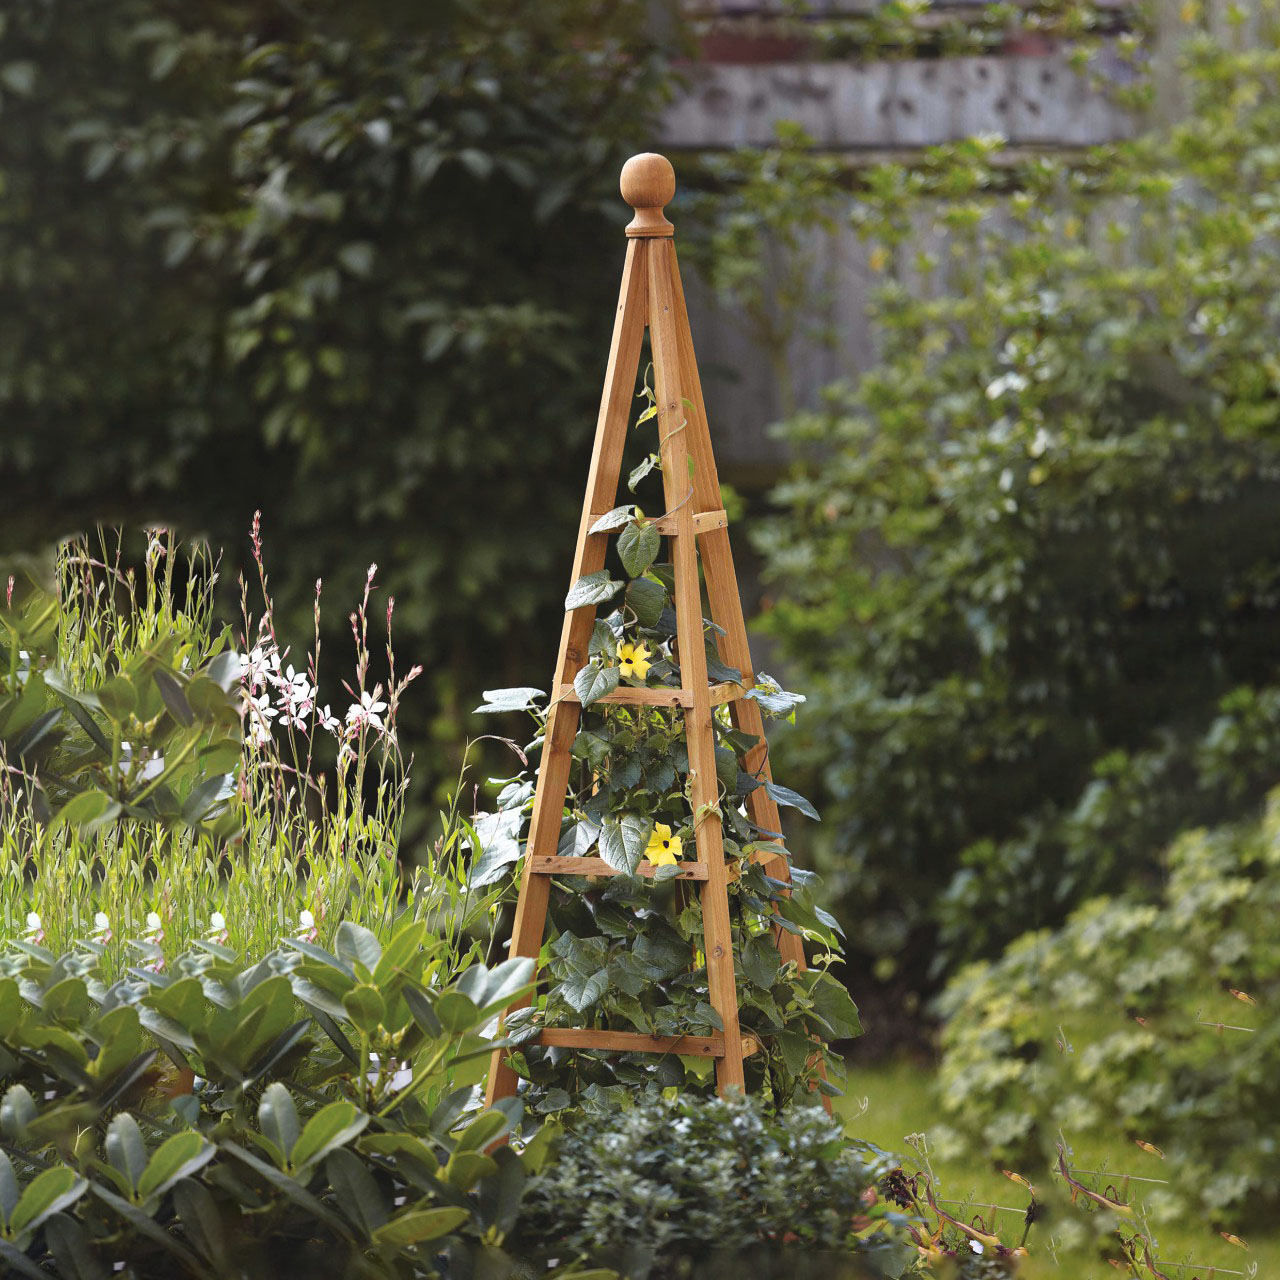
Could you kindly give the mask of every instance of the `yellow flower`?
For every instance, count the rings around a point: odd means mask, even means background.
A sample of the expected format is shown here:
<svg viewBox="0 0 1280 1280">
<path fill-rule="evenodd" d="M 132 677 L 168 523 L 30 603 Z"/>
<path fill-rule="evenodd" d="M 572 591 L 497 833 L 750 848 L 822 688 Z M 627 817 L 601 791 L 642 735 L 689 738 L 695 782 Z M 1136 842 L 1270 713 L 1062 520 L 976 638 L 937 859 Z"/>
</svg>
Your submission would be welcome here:
<svg viewBox="0 0 1280 1280">
<path fill-rule="evenodd" d="M 643 642 L 637 643 L 623 643 L 619 645 L 617 652 L 621 676 L 626 677 L 635 676 L 644 680 L 651 665 L 651 653 Z"/>
<path fill-rule="evenodd" d="M 656 823 L 645 851 L 645 857 L 655 866 L 674 865 L 681 856 L 682 842 L 678 836 L 674 836 L 669 825 L 661 823 Z"/>
</svg>

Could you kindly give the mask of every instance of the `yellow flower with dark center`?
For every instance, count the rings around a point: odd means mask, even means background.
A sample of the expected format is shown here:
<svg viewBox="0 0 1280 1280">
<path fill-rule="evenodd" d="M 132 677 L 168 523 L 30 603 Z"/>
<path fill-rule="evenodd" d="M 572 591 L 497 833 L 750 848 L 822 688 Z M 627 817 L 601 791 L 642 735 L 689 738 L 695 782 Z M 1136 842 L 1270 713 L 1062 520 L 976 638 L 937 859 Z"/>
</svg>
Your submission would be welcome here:
<svg viewBox="0 0 1280 1280">
<path fill-rule="evenodd" d="M 645 856 L 653 866 L 675 865 L 681 856 L 682 842 L 678 836 L 673 835 L 670 825 L 656 822 L 645 851 Z"/>
<path fill-rule="evenodd" d="M 617 655 L 620 673 L 624 678 L 634 676 L 640 679 L 644 679 L 651 665 L 651 653 L 643 642 L 623 643 L 618 646 Z"/>
</svg>

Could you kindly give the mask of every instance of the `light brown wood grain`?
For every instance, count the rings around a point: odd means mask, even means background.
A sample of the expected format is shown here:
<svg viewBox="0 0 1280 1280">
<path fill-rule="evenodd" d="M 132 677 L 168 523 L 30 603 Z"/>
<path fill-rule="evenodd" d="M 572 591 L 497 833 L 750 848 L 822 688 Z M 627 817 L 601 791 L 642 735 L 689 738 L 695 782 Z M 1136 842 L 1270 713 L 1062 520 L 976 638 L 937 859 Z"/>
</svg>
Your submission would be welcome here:
<svg viewBox="0 0 1280 1280">
<path fill-rule="evenodd" d="M 694 706 L 695 694 L 691 689 L 677 688 L 620 686 L 613 691 L 596 699 L 596 703 L 609 704 L 665 706 L 686 708 Z M 750 682 L 746 686 L 735 683 L 720 683 L 707 686 L 707 696 L 712 706 L 722 705 L 744 697 Z M 576 703 L 581 701 L 571 684 L 557 685 L 556 699 Z"/>
<path fill-rule="evenodd" d="M 582 515 L 569 583 L 604 567 L 607 539 L 590 533 L 593 512 L 614 505 L 646 321 L 648 240 L 632 239 L 628 245 Z M 532 872 L 533 856 L 554 854 L 558 846 L 562 816 L 572 758 L 570 754 L 582 711 L 579 704 L 559 698 L 550 708 L 527 844 L 527 853 L 508 956 L 538 958 L 543 938 L 549 897 L 549 878 Z M 594 621 L 594 609 L 566 611 L 556 666 L 556 684 L 570 683 L 587 658 L 587 648 Z M 486 1092 L 487 1104 L 515 1093 L 519 1082 L 500 1049 L 493 1054 Z"/>
<path fill-rule="evenodd" d="M 620 874 L 600 857 L 546 856 L 532 856 L 533 873 L 543 875 L 613 876 Z M 678 879 L 703 880 L 707 879 L 707 868 L 698 862 L 678 863 Z M 659 869 L 647 862 L 642 862 L 635 874 L 651 879 Z"/>
<path fill-rule="evenodd" d="M 676 527 L 671 539 L 675 585 L 673 604 L 677 620 L 677 648 L 682 680 L 693 693 L 693 704 L 685 710 L 686 740 L 689 762 L 689 785 L 698 858 L 709 870 L 701 894 L 709 1001 L 723 1024 L 727 1052 L 715 1062 L 719 1092 L 746 1088 L 741 1052 L 732 936 L 715 757 L 715 735 L 707 674 L 697 546 L 690 495 L 690 431 L 682 394 L 681 347 L 673 296 L 674 246 L 670 240 L 654 240 L 649 255 L 649 321 L 666 510 L 676 516 Z"/>
<path fill-rule="evenodd" d="M 597 1029 L 547 1028 L 539 1034 L 542 1045 L 616 1052 L 670 1052 L 714 1058 L 719 1092 L 745 1088 L 743 1059 L 761 1048 L 756 1038 L 740 1033 L 728 885 L 740 868 L 726 865 L 715 758 L 715 708 L 728 703 L 734 724 L 762 740 L 746 756 L 747 767 L 762 779 L 771 777 L 759 705 L 745 696 L 755 679 L 687 313 L 671 231 L 661 210 L 675 191 L 670 165 L 662 156 L 634 157 L 624 169 L 621 187 L 638 215 L 628 229 L 629 243 L 571 580 L 603 568 L 610 534 L 590 529 L 615 503 L 644 327 L 649 326 L 666 513 L 654 521 L 671 546 L 681 689 L 621 686 L 598 702 L 680 708 L 684 714 L 696 858 L 680 866 L 677 878 L 699 883 L 709 1000 L 724 1025 L 723 1035 L 657 1036 Z M 601 859 L 562 857 L 556 853 L 581 705 L 572 682 L 587 660 L 596 609 L 586 606 L 565 614 L 510 953 L 537 958 L 544 934 L 552 876 L 618 874 Z M 742 683 L 709 683 L 704 642 L 701 564 L 712 618 L 724 631 L 717 645 L 724 663 L 743 672 Z M 518 1081 L 499 1049 L 493 1056 L 486 1098 L 490 1103 L 515 1092 Z M 749 812 L 756 825 L 778 831 L 778 807 L 761 786 L 748 797 Z M 781 954 L 802 969 L 806 961 L 799 938 L 778 929 Z M 771 876 L 789 883 L 789 862 L 783 852 L 759 855 Z M 643 862 L 638 874 L 652 877 L 656 869 Z"/>
</svg>

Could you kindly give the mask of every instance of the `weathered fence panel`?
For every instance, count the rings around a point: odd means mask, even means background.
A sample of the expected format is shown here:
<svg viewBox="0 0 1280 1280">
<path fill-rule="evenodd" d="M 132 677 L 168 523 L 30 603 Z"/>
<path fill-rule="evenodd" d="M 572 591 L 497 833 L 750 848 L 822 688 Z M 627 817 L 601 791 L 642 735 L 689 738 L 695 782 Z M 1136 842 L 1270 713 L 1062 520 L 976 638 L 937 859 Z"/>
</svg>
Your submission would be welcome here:
<svg viewBox="0 0 1280 1280">
<path fill-rule="evenodd" d="M 769 145 L 781 120 L 798 123 L 823 148 L 841 151 L 891 151 L 936 145 L 981 133 L 1000 133 L 1014 146 L 1072 147 L 1090 145 L 1127 135 L 1133 127 L 1129 115 L 1094 89 L 1060 51 L 1046 56 L 985 56 L 867 62 L 713 65 L 697 68 L 690 92 L 670 107 L 663 120 L 663 141 L 675 149 L 706 149 Z"/>
<path fill-rule="evenodd" d="M 851 164 L 912 159 L 924 148 L 983 134 L 1001 134 L 1015 153 L 1072 151 L 1133 134 L 1137 123 L 1087 76 L 1073 69 L 1065 50 L 1044 41 L 1038 54 L 1013 41 L 1005 54 L 809 61 L 784 42 L 770 43 L 769 23 L 784 11 L 783 0 L 687 0 L 686 11 L 707 18 L 719 31 L 750 31 L 761 37 L 764 56 L 729 62 L 711 58 L 690 69 L 688 92 L 666 110 L 660 141 L 672 150 L 709 151 L 769 145 L 780 121 L 797 122 L 822 150 L 843 155 Z M 876 278 L 868 263 L 868 248 L 848 229 L 807 245 L 814 269 L 813 296 L 828 296 L 826 322 L 837 334 L 834 344 L 798 341 L 787 354 L 788 379 L 777 378 L 769 353 L 758 350 L 734 310 L 719 305 L 702 283 L 690 281 L 689 298 L 705 372 L 706 392 L 726 476 L 747 487 L 765 483 L 786 457 L 785 445 L 768 435 L 768 426 L 801 405 L 813 403 L 821 388 L 837 378 L 855 378 L 876 360 L 876 338 L 864 305 Z M 936 281 L 913 281 L 907 268 L 919 248 L 946 256 L 949 246 L 934 229 L 922 227 L 920 240 L 905 247 L 899 259 L 908 287 L 936 288 Z M 881 0 L 813 0 L 809 9 L 815 16 L 866 15 Z M 936 15 L 953 20 L 982 9 L 971 0 L 935 0 Z M 1094 69 L 1125 71 L 1104 52 Z M 1133 0 L 1108 0 L 1122 21 Z"/>
</svg>

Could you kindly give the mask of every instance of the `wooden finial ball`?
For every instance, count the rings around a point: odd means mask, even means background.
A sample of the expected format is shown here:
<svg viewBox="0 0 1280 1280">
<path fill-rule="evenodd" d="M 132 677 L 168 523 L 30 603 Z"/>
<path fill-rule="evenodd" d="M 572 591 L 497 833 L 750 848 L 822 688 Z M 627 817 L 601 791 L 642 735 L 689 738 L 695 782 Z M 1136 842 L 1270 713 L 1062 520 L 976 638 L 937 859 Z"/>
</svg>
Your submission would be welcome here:
<svg viewBox="0 0 1280 1280">
<path fill-rule="evenodd" d="M 635 211 L 635 216 L 626 230 L 627 236 L 672 236 L 675 230 L 663 214 L 663 208 L 674 196 L 676 187 L 674 170 L 667 157 L 654 153 L 642 153 L 629 159 L 621 169 L 620 186 L 622 197 Z"/>
</svg>

